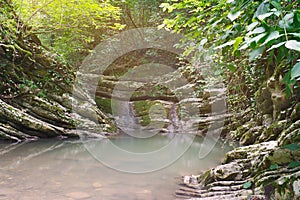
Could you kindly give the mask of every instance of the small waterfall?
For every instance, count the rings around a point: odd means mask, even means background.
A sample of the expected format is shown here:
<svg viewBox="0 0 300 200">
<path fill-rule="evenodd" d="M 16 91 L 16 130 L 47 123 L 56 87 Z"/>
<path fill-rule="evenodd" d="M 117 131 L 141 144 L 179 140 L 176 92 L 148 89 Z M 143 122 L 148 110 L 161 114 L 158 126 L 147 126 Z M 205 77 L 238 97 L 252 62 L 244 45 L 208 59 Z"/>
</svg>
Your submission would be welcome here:
<svg viewBox="0 0 300 200">
<path fill-rule="evenodd" d="M 135 118 L 134 111 L 133 107 L 132 102 L 126 102 L 120 101 L 118 105 L 119 106 L 117 112 L 119 117 L 117 122 L 119 127 L 120 128 L 127 134 L 133 133 L 139 131 L 139 127 L 137 123 L 137 119 Z"/>
<path fill-rule="evenodd" d="M 170 125 L 168 127 L 168 133 L 171 137 L 172 136 L 177 132 L 178 132 L 180 120 L 179 119 L 178 112 L 177 114 L 178 105 L 176 104 L 172 104 L 172 105 L 170 109 L 169 115 Z"/>
</svg>

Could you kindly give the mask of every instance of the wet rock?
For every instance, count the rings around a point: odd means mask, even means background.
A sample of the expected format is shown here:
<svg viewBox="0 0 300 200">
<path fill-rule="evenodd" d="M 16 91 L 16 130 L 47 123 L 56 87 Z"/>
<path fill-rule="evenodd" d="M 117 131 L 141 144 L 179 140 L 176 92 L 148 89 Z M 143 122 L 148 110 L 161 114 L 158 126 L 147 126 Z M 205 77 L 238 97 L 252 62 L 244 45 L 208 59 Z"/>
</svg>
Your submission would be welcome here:
<svg viewBox="0 0 300 200">
<path fill-rule="evenodd" d="M 243 170 L 242 166 L 235 162 L 231 162 L 233 163 L 230 163 L 218 166 L 213 170 L 213 172 L 215 179 L 219 181 L 220 180 L 241 180 L 242 176 L 241 173 Z"/>
<path fill-rule="evenodd" d="M 190 182 L 190 176 L 184 176 L 183 179 L 183 183 L 185 184 L 189 184 Z"/>
<path fill-rule="evenodd" d="M 66 128 L 70 128 L 74 127 L 74 121 L 69 113 L 67 108 L 54 101 L 49 99 L 45 99 L 35 96 L 28 95 L 28 96 L 23 97 L 22 100 L 17 100 L 18 104 L 27 109 L 26 112 L 33 115 L 39 119 L 47 121 L 48 123 L 52 123 Z"/>
<path fill-rule="evenodd" d="M 249 200 L 266 200 L 266 197 L 263 195 L 251 195 L 249 198 Z"/>
<path fill-rule="evenodd" d="M 59 127 L 57 127 L 53 125 L 36 118 L 28 114 L 22 110 L 14 107 L 1 100 L 0 101 L 0 107 L 2 108 L 0 111 L 0 115 L 3 119 L 7 120 L 12 127 L 16 127 L 21 126 L 26 127 L 33 132 L 32 135 L 42 137 L 51 137 L 57 136 L 63 133 L 63 129 Z"/>
<path fill-rule="evenodd" d="M 296 167 L 290 167 L 286 166 L 294 160 L 299 160 L 300 156 L 299 151 L 291 151 L 287 149 L 279 147 L 277 141 L 271 141 L 237 148 L 227 153 L 226 158 L 223 165 L 220 165 L 197 176 L 196 176 L 199 183 L 195 185 L 191 183 L 192 176 L 184 176 L 184 185 L 175 193 L 181 197 L 193 197 L 200 200 L 213 199 L 235 199 L 239 200 L 250 199 L 284 199 L 298 200 L 300 195 L 299 191 L 300 175 L 300 166 Z M 270 165 L 275 163 L 279 165 L 277 169 L 270 169 Z"/>
<path fill-rule="evenodd" d="M 243 139 L 241 139 L 244 134 L 253 127 L 257 125 L 256 124 L 254 121 L 250 121 L 242 125 L 237 127 L 235 130 L 230 132 L 230 134 L 231 138 L 232 138 L 238 141 L 241 140 Z"/>
<path fill-rule="evenodd" d="M 179 189 L 176 193 L 179 196 L 187 198 L 188 197 L 195 197 L 195 199 L 203 200 L 210 199 L 208 200 L 219 199 L 235 199 L 240 200 L 249 199 L 255 189 L 257 180 L 253 181 L 253 177 L 260 168 L 265 169 L 259 166 L 263 165 L 267 167 L 267 164 L 263 163 L 264 158 L 272 155 L 273 151 L 278 148 L 278 143 L 275 141 L 271 141 L 258 144 L 237 148 L 227 153 L 226 157 L 222 165 L 220 165 L 197 176 L 197 180 L 200 184 L 191 184 L 192 176 L 184 176 L 184 186 Z M 249 187 L 247 183 L 249 182 L 253 183 Z M 258 191 L 262 191 L 265 189 L 257 190 Z M 254 195 L 260 195 L 259 193 Z"/>
</svg>

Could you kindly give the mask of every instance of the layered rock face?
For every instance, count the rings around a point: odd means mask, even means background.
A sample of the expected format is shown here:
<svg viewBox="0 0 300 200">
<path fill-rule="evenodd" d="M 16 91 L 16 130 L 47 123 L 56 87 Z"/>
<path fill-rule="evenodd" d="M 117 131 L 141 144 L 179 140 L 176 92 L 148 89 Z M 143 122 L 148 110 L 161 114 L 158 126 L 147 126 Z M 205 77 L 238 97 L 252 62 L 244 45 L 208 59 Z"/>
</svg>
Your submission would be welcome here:
<svg viewBox="0 0 300 200">
<path fill-rule="evenodd" d="M 166 52 L 160 52 L 161 54 L 155 57 L 148 58 L 147 55 L 156 50 L 148 50 L 148 52 L 140 52 L 140 56 L 127 55 L 133 60 L 128 66 L 121 62 L 128 62 L 126 57 L 115 64 L 105 72 L 99 75 L 96 96 L 96 102 L 101 109 L 111 114 L 111 118 L 128 118 L 125 125 L 132 128 L 138 125 L 142 130 L 151 129 L 157 129 L 156 132 L 164 133 L 177 132 L 204 135 L 209 131 L 217 130 L 221 133 L 224 124 L 229 115 L 226 111 L 225 97 L 226 99 L 226 89 L 222 83 L 217 81 L 211 86 L 207 86 L 207 81 L 201 76 L 201 72 L 197 72 L 193 71 L 186 66 L 169 65 L 166 68 L 163 62 L 176 63 L 176 57 L 163 54 Z M 144 66 L 138 64 L 143 59 L 151 63 Z M 160 56 L 166 56 L 165 61 L 161 61 Z M 86 79 L 93 78 L 86 74 Z M 117 68 L 117 66 L 123 66 L 123 68 Z M 150 64 L 154 62 L 157 64 Z"/>
<path fill-rule="evenodd" d="M 272 141 L 238 148 L 228 153 L 222 165 L 196 176 L 195 175 L 183 177 L 185 178 L 184 183 L 176 193 L 179 197 L 195 199 L 205 199 L 209 200 L 218 199 L 237 199 L 241 200 L 248 199 L 299 199 L 299 173 L 300 167 L 290 165 L 294 160 L 299 160 L 299 150 L 293 151 L 280 147 L 276 141 Z M 273 168 L 272 166 L 277 166 Z"/>
<path fill-rule="evenodd" d="M 209 130 L 221 129 L 223 121 L 227 115 L 223 107 L 225 90 L 221 83 L 216 83 L 211 87 L 203 88 L 206 83 L 200 76 L 198 72 L 192 69 L 178 68 L 177 63 L 179 63 L 177 56 L 169 52 L 143 50 L 135 55 L 136 59 L 131 59 L 132 55 L 115 62 L 104 71 L 100 73 L 87 63 L 83 63 L 84 70 L 75 73 L 73 67 L 60 64 L 54 58 L 41 44 L 38 38 L 34 35 L 25 33 L 28 27 L 22 26 L 8 0 L 0 1 L 1 8 L 0 12 L 7 22 L 1 26 L 1 42 L 0 51 L 1 63 L 0 67 L 1 73 L 0 81 L 3 83 L 0 88 L 1 95 L 0 126 L 0 138 L 9 140 L 18 141 L 54 137 L 79 137 L 83 135 L 96 136 L 111 135 L 118 131 L 118 127 L 112 122 L 123 113 L 112 114 L 112 109 L 116 101 L 128 103 L 128 109 L 118 111 L 131 112 L 131 118 L 143 127 L 147 127 L 151 123 L 163 133 L 177 131 L 181 122 L 185 124 L 181 130 L 195 134 L 203 135 Z M 139 76 L 135 76 L 134 72 L 137 66 L 143 66 L 145 63 L 150 67 L 139 70 Z M 109 58 L 97 57 L 96 63 L 108 62 Z M 153 70 L 152 62 L 162 65 Z M 131 126 L 130 121 L 125 120 L 125 126 Z M 90 82 L 96 82 L 97 90 Z M 129 73 L 129 77 L 121 77 Z"/>
<path fill-rule="evenodd" d="M 300 199 L 299 187 L 300 185 L 300 144 L 299 146 L 300 136 L 299 98 L 296 94 L 292 99 L 286 100 L 285 93 L 280 83 L 272 77 L 260 87 L 256 94 L 257 105 L 254 113 L 249 109 L 240 114 L 240 118 L 233 123 L 229 124 L 229 131 L 226 135 L 227 140 L 232 141 L 237 141 L 241 146 L 227 153 L 226 157 L 222 164 L 210 170 L 197 175 L 185 176 L 180 188 L 176 193 L 178 197 L 193 199 L 205 199 L 209 200 L 218 199 L 235 199 L 239 200 L 250 199 L 271 199 L 282 200 L 289 199 L 293 200 Z"/>
<path fill-rule="evenodd" d="M 0 69 L 1 73 L 0 78 L 0 139 L 15 141 L 29 140 L 41 138 L 58 137 L 79 137 L 88 133 L 94 136 L 101 136 L 115 131 L 114 125 L 110 121 L 98 108 L 94 100 L 89 97 L 88 93 L 79 87 L 73 88 L 74 72 L 72 67 L 63 65 L 57 62 L 49 52 L 43 48 L 38 38 L 31 34 L 27 34 L 26 29 L 28 28 L 21 24 L 9 1 L 0 0 L 0 14 L 2 19 L 0 35 Z"/>
</svg>

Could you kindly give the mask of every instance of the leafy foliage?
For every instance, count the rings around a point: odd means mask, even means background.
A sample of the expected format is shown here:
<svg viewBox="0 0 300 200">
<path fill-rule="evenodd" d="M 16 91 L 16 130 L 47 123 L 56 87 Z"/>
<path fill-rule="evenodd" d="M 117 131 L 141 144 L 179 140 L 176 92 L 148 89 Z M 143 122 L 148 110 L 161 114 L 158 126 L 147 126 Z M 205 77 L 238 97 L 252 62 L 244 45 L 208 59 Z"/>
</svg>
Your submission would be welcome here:
<svg viewBox="0 0 300 200">
<path fill-rule="evenodd" d="M 300 161 L 294 161 L 290 163 L 289 166 L 290 168 L 294 168 L 300 166 Z"/>
<path fill-rule="evenodd" d="M 124 24 L 126 24 L 127 29 L 143 27 L 147 27 L 156 26 L 160 24 L 163 20 L 164 14 L 160 8 L 159 9 L 159 5 L 164 1 L 162 0 L 123 0 L 121 1 L 117 0 L 113 3 L 122 9 L 122 14 L 121 16 L 123 25 Z"/>
<path fill-rule="evenodd" d="M 297 62 L 300 54 L 300 37 L 299 33 L 300 29 L 300 13 L 298 0 L 285 0 L 287 1 L 273 0 L 256 1 L 246 0 L 237 1 L 231 0 L 223 0 L 219 1 L 213 0 L 202 1 L 194 0 L 170 0 L 160 6 L 167 12 L 171 13 L 171 17 L 164 20 L 164 23 L 159 27 L 177 32 L 181 32 L 185 34 L 186 38 L 183 42 L 191 41 L 186 46 L 187 54 L 197 49 L 206 48 L 214 49 L 215 53 L 212 58 L 224 71 L 224 75 L 235 76 L 233 85 L 239 84 L 239 86 L 232 89 L 243 94 L 249 99 L 257 89 L 258 85 L 274 74 L 279 81 L 281 75 L 285 75 L 286 90 L 288 95 L 292 93 L 292 88 L 295 83 L 295 78 L 299 76 L 299 66 Z M 240 85 L 237 80 L 243 80 L 244 84 Z M 203 51 L 198 53 L 203 55 Z"/>
<path fill-rule="evenodd" d="M 298 143 L 292 143 L 294 144 L 289 144 L 284 146 L 284 148 L 289 149 L 287 150 L 295 151 L 300 149 L 300 144 Z"/>
<path fill-rule="evenodd" d="M 280 166 L 278 164 L 274 164 L 269 167 L 270 170 L 274 170 L 278 168 Z"/>
<path fill-rule="evenodd" d="M 122 29 L 124 26 L 117 22 L 120 20 L 120 9 L 110 4 L 110 1 L 103 1 L 99 2 L 94 0 L 41 0 L 37 1 L 25 0 L 13 0 L 17 9 L 18 14 L 24 22 L 24 28 L 28 24 L 31 28 L 29 33 L 38 34 L 43 43 L 47 46 L 53 49 L 56 53 L 62 57 L 62 61 L 69 60 L 74 64 L 82 59 L 83 54 L 84 54 L 96 44 L 100 42 L 105 36 L 113 33 L 114 31 Z"/>
<path fill-rule="evenodd" d="M 248 189 L 251 188 L 252 184 L 252 183 L 253 182 L 249 181 L 245 183 L 244 182 L 243 187 L 244 189 Z"/>
<path fill-rule="evenodd" d="M 291 79 L 295 79 L 299 77 L 300 75 L 300 62 L 296 63 L 298 64 L 295 64 L 291 71 Z"/>
</svg>

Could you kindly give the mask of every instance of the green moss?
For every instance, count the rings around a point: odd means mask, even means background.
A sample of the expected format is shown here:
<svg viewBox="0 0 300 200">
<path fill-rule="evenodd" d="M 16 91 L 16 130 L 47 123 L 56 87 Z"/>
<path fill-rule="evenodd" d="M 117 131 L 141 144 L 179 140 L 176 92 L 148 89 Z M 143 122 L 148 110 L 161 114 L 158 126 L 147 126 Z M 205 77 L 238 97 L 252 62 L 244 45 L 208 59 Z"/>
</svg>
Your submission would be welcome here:
<svg viewBox="0 0 300 200">
<path fill-rule="evenodd" d="M 248 156 L 247 151 L 233 151 L 231 152 L 226 154 L 224 161 L 224 163 L 228 163 L 233 161 L 237 159 L 243 159 L 247 157 Z"/>
<path fill-rule="evenodd" d="M 284 127 L 283 125 L 278 123 L 279 122 L 275 122 L 265 131 L 264 136 L 265 134 L 265 139 L 264 141 L 274 140 L 275 139 L 279 136 L 282 131 L 283 131 Z"/>
<path fill-rule="evenodd" d="M 104 98 L 98 97 L 97 96 L 95 100 L 97 105 L 100 109 L 101 110 L 105 112 L 105 113 L 109 113 L 112 114 L 111 101 L 111 99 Z"/>
<path fill-rule="evenodd" d="M 214 181 L 212 177 L 211 176 L 211 171 L 209 170 L 205 172 L 200 176 L 200 180 L 197 181 L 200 181 L 201 184 L 206 185 L 213 182 Z"/>
<path fill-rule="evenodd" d="M 242 135 L 250 128 L 244 125 L 241 125 L 243 126 L 238 126 L 240 127 L 236 128 L 236 130 L 231 132 L 232 133 L 231 137 L 238 140 L 238 139 L 242 137 Z"/>
<path fill-rule="evenodd" d="M 149 114 L 149 110 L 155 103 L 151 101 L 137 101 L 133 103 L 134 107 L 135 113 L 138 117 L 142 117 L 141 118 L 140 124 L 143 126 L 146 126 L 150 124 L 151 120 Z"/>
</svg>

